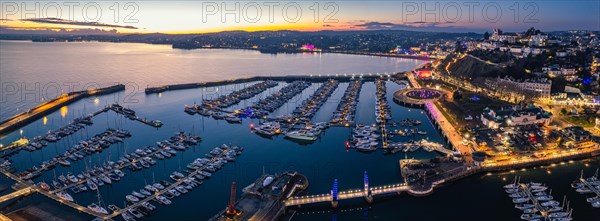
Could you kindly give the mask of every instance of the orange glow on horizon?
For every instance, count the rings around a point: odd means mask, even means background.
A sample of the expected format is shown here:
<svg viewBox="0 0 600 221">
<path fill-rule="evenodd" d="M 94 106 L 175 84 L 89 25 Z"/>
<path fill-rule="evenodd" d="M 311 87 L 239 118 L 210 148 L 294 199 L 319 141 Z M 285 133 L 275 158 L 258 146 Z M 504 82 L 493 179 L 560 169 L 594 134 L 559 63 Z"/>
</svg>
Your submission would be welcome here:
<svg viewBox="0 0 600 221">
<path fill-rule="evenodd" d="M 158 30 L 142 28 L 138 29 L 114 28 L 95 26 L 72 25 L 64 24 L 45 24 L 14 20 L 2 21 L 0 24 L 5 27 L 17 30 L 46 30 L 58 32 L 62 30 L 68 31 L 85 30 L 96 30 L 109 31 L 116 30 L 117 33 L 122 34 L 136 34 L 153 33 L 176 34 L 200 34 L 213 33 L 227 31 L 245 31 L 249 32 L 266 31 L 290 30 L 297 31 L 309 31 L 332 30 L 350 30 L 350 28 L 338 26 L 329 26 L 325 27 L 320 23 L 309 22 L 289 23 L 256 24 L 240 25 L 224 25 L 202 28 L 193 28 L 183 27 L 179 30 Z M 356 30 L 356 28 L 351 29 Z"/>
</svg>

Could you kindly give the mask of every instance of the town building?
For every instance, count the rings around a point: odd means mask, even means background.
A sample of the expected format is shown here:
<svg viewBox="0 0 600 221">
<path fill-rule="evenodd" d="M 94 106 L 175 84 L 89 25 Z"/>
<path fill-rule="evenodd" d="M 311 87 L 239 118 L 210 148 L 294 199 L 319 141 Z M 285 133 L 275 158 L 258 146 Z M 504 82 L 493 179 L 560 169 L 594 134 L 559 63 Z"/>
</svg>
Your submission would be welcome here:
<svg viewBox="0 0 600 221">
<path fill-rule="evenodd" d="M 564 137 L 568 140 L 577 144 L 591 141 L 592 136 L 591 133 L 580 126 L 570 126 L 572 127 L 567 127 L 562 130 L 563 137 Z"/>
<path fill-rule="evenodd" d="M 517 107 L 502 108 L 501 110 L 494 110 L 490 108 L 485 108 L 482 113 L 480 117 L 481 120 L 484 125 L 490 128 L 497 128 L 504 125 L 507 126 L 515 126 L 535 124 L 549 124 L 552 119 L 552 114 L 543 110 L 541 107 L 537 107 L 531 106 L 525 108 L 521 108 L 517 106 Z"/>
<path fill-rule="evenodd" d="M 489 39 L 492 41 L 505 42 L 509 42 L 507 43 L 513 44 L 517 42 L 517 36 L 513 34 L 509 34 L 503 33 L 503 31 L 499 29 L 494 29 L 492 34 Z"/>
<path fill-rule="evenodd" d="M 502 78 L 498 77 L 495 81 L 488 81 L 489 86 L 494 87 L 492 88 L 506 87 L 511 89 L 518 93 L 539 98 L 549 98 L 551 94 L 551 89 L 552 81 L 548 79 L 544 78 L 531 79 L 527 79 L 523 81 L 518 81 L 508 77 Z"/>
</svg>

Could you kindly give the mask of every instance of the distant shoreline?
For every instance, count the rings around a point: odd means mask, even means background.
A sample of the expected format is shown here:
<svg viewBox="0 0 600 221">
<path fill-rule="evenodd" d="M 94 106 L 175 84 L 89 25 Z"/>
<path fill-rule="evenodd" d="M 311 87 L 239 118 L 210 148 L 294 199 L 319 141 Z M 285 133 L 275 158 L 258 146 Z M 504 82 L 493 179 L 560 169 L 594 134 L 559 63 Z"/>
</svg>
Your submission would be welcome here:
<svg viewBox="0 0 600 221">
<path fill-rule="evenodd" d="M 183 50 L 210 49 L 221 49 L 238 50 L 242 50 L 257 51 L 262 54 L 291 54 L 314 53 L 324 53 L 337 54 L 356 55 L 369 56 L 384 57 L 399 58 L 421 60 L 432 61 L 438 59 L 429 57 L 396 54 L 369 52 L 339 51 L 330 50 L 320 51 L 305 51 L 293 49 L 287 50 L 275 50 L 271 52 L 266 51 L 262 51 L 256 48 L 245 48 L 223 47 L 211 47 L 189 48 L 179 48 L 173 47 L 173 44 L 169 44 L 167 43 L 163 44 L 157 43 L 157 44 L 141 42 L 121 42 L 107 41 L 91 40 L 69 41 L 45 41 L 23 40 L 0 39 L 0 41 L 22 42 L 43 43 L 117 43 L 115 44 L 124 43 L 139 44 L 160 45 L 171 46 L 172 49 Z"/>
</svg>

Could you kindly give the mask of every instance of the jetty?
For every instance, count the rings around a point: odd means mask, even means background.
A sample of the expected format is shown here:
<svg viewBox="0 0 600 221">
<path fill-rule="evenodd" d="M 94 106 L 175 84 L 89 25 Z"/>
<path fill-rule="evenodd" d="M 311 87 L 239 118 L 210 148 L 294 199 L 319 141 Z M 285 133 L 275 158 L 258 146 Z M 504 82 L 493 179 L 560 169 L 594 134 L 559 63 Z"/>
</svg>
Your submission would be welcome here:
<svg viewBox="0 0 600 221">
<path fill-rule="evenodd" d="M 207 87 L 213 87 L 234 84 L 244 83 L 258 81 L 265 81 L 269 80 L 274 81 L 282 81 L 286 82 L 301 81 L 314 82 L 312 83 L 323 82 L 333 79 L 342 82 L 347 82 L 358 79 L 367 80 L 374 80 L 383 76 L 385 76 L 380 74 L 348 74 L 338 75 L 340 74 L 332 75 L 329 74 L 325 75 L 298 75 L 276 76 L 257 76 L 253 77 L 232 79 L 228 80 L 212 81 L 196 83 L 177 84 L 156 86 L 157 87 L 148 87 L 144 90 L 146 94 L 150 94 L 159 93 L 167 91 L 189 89 Z"/>
<path fill-rule="evenodd" d="M 72 92 L 66 93 L 59 96 L 58 97 L 43 103 L 33 108 L 0 122 L 0 135 L 4 135 L 24 126 L 46 115 L 59 109 L 64 106 L 87 97 L 103 95 L 125 90 L 125 85 L 121 84 L 103 88 Z"/>
</svg>

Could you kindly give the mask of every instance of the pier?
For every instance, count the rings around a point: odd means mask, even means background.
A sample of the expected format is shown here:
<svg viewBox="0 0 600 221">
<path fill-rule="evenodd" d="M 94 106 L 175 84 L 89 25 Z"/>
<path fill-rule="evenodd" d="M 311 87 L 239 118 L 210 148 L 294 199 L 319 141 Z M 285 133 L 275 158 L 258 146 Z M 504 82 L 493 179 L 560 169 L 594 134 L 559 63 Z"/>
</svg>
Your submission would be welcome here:
<svg viewBox="0 0 600 221">
<path fill-rule="evenodd" d="M 368 74 L 364 75 L 360 74 L 353 74 L 349 75 L 343 74 L 345 75 L 299 75 L 277 76 L 257 76 L 253 77 L 232 79 L 228 80 L 214 81 L 195 83 L 165 85 L 154 87 L 149 87 L 145 89 L 145 94 L 150 94 L 159 93 L 167 91 L 189 89 L 205 87 L 213 87 L 234 84 L 244 83 L 256 81 L 267 81 L 265 80 L 280 81 L 291 82 L 296 81 L 319 82 L 324 82 L 331 79 L 337 80 L 341 82 L 347 82 L 353 80 L 359 79 L 366 80 L 374 80 L 378 78 L 384 76 L 380 74 Z"/>
<path fill-rule="evenodd" d="M 597 197 L 600 197 L 600 188 L 598 188 L 590 183 L 587 179 L 581 178 L 580 177 L 579 181 L 592 191 Z"/>
<path fill-rule="evenodd" d="M 549 219 L 548 214 L 548 213 L 538 200 L 536 196 L 532 193 L 529 187 L 525 184 L 519 184 L 519 188 L 524 192 L 531 201 L 533 204 L 536 210 L 539 211 L 546 221 L 547 220 Z"/>
<path fill-rule="evenodd" d="M 337 207 L 339 200 L 353 199 L 358 198 L 364 198 L 368 202 L 373 202 L 373 197 L 378 196 L 394 194 L 399 194 L 403 192 L 410 192 L 412 188 L 405 183 L 400 183 L 388 185 L 372 187 L 370 186 L 367 172 L 365 170 L 364 177 L 364 184 L 362 188 L 342 191 L 338 191 L 338 180 L 335 179 L 330 193 L 289 198 L 283 202 L 286 207 L 298 206 L 328 202 L 334 207 Z"/>
<path fill-rule="evenodd" d="M 297 206 L 327 202 L 332 202 L 333 200 L 331 193 L 326 194 L 313 195 L 302 197 L 296 197 L 289 199 L 285 201 L 285 206 L 289 207 L 292 206 Z M 385 195 L 394 194 L 399 194 L 410 190 L 410 187 L 403 183 L 389 185 L 373 187 L 369 188 L 370 193 L 371 191 L 371 196 Z M 353 189 L 339 192 L 337 200 L 351 199 L 358 198 L 363 198 L 369 195 L 363 190 L 361 189 Z"/>
<path fill-rule="evenodd" d="M 110 110 L 114 111 L 114 112 L 122 115 L 131 120 L 139 121 L 140 122 L 147 125 L 157 128 L 161 127 L 163 124 L 161 121 L 157 120 L 149 120 L 144 118 L 138 117 L 134 111 L 130 109 L 120 106 L 122 105 L 116 104 L 112 104 L 107 107 L 106 110 Z"/>
<path fill-rule="evenodd" d="M 16 115 L 4 121 L 0 122 L 0 135 L 7 134 L 36 120 L 66 105 L 87 97 L 103 95 L 125 90 L 125 85 L 121 84 L 103 88 L 72 92 L 60 95 L 59 97 L 43 103 L 27 111 Z"/>
<path fill-rule="evenodd" d="M 19 190 L 17 190 L 9 194 L 2 196 L 0 196 L 0 203 L 16 198 L 21 196 L 25 196 L 35 192 L 33 188 L 30 186 Z"/>
</svg>

